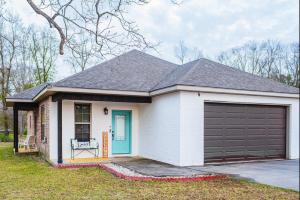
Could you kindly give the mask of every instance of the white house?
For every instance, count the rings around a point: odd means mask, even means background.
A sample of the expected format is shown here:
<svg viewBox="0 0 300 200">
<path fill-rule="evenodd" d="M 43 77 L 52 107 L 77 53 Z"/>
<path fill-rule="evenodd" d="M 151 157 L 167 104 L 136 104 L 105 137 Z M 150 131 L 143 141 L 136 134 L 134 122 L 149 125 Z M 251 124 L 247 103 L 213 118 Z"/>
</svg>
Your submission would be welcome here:
<svg viewBox="0 0 300 200">
<path fill-rule="evenodd" d="M 294 159 L 299 158 L 299 89 L 257 76 L 205 59 L 196 60 L 181 66 L 176 65 L 139 51 L 134 50 L 120 56 L 54 83 L 41 85 L 7 98 L 8 105 L 13 106 L 16 122 L 18 110 L 32 110 L 34 114 L 34 132 L 39 149 L 44 154 L 48 161 L 54 164 L 67 164 L 71 159 L 95 157 L 102 157 L 107 147 L 109 158 L 123 156 L 138 156 L 156 160 L 180 166 L 201 165 L 211 162 L 216 162 L 280 158 L 285 159 Z M 102 139 L 104 132 L 108 133 L 108 144 L 104 148 Z M 15 131 L 14 149 L 18 152 L 18 133 Z M 15 123 L 15 130 L 19 124 Z"/>
</svg>

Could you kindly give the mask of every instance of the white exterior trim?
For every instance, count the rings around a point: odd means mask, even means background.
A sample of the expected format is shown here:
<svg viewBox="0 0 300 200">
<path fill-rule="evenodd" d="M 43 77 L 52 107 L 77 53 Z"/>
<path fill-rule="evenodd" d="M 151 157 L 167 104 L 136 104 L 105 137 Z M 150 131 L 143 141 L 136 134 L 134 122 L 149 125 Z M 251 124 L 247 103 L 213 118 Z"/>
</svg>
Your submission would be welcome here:
<svg viewBox="0 0 300 200">
<path fill-rule="evenodd" d="M 48 87 L 46 87 L 41 91 L 39 91 L 41 92 L 37 94 L 33 99 L 33 101 L 35 101 L 47 92 Z"/>
<path fill-rule="evenodd" d="M 107 90 L 91 89 L 77 88 L 59 87 L 51 87 L 53 88 L 48 88 L 47 91 L 56 92 L 69 92 L 82 93 L 99 94 L 103 94 L 120 95 L 138 96 L 149 96 L 149 93 L 147 92 L 141 92 L 129 91 L 111 90 Z"/>
<path fill-rule="evenodd" d="M 244 90 L 226 89 L 222 88 L 202 87 L 192 86 L 176 85 L 178 86 L 173 86 L 158 90 L 151 92 L 150 91 L 150 96 L 154 96 L 177 91 L 184 91 L 203 92 L 215 93 L 234 94 L 246 95 L 263 96 L 280 97 L 295 98 L 299 98 L 299 94 L 283 93 L 272 92 L 252 91 Z"/>
<path fill-rule="evenodd" d="M 68 92 L 92 94 L 105 94 L 118 95 L 141 96 L 156 96 L 168 93 L 180 91 L 203 92 L 212 93 L 233 94 L 244 95 L 263 96 L 278 97 L 295 98 L 299 98 L 299 94 L 285 93 L 270 92 L 254 91 L 243 90 L 229 89 L 219 88 L 205 87 L 191 86 L 178 85 L 165 88 L 150 92 L 125 91 L 117 90 L 108 90 L 90 89 L 80 88 L 58 87 L 47 87 L 43 89 L 40 93 L 31 100 L 27 99 L 8 98 L 6 102 L 34 102 L 38 100 L 42 96 L 48 93 L 52 94 L 56 92 Z"/>
</svg>

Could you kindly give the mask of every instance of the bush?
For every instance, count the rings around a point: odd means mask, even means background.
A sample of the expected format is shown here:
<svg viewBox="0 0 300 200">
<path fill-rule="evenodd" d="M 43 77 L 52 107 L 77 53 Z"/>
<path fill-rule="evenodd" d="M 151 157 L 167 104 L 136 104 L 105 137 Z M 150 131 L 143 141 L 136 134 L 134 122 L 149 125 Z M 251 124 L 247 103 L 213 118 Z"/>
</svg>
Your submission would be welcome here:
<svg viewBox="0 0 300 200">
<path fill-rule="evenodd" d="M 27 131 L 28 132 L 26 127 L 23 132 L 23 135 L 27 135 Z"/>
<path fill-rule="evenodd" d="M 0 133 L 0 142 L 13 142 L 13 134 L 11 133 L 7 136 L 4 134 Z"/>
</svg>

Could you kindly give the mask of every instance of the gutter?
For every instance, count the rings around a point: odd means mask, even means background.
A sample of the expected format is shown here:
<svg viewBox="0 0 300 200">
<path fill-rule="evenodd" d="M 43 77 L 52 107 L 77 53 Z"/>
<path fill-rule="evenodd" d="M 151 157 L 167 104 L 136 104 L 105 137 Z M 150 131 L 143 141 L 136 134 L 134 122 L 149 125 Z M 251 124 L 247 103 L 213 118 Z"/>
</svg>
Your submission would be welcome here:
<svg viewBox="0 0 300 200">
<path fill-rule="evenodd" d="M 254 91 L 243 90 L 227 89 L 221 88 L 203 87 L 193 86 L 177 85 L 173 85 L 175 86 L 168 87 L 150 92 L 150 96 L 155 96 L 163 94 L 168 93 L 179 91 L 201 92 L 214 93 L 228 94 L 245 95 L 259 96 L 278 97 L 291 98 L 295 98 L 299 99 L 299 94 L 287 93 L 270 92 Z"/>
</svg>

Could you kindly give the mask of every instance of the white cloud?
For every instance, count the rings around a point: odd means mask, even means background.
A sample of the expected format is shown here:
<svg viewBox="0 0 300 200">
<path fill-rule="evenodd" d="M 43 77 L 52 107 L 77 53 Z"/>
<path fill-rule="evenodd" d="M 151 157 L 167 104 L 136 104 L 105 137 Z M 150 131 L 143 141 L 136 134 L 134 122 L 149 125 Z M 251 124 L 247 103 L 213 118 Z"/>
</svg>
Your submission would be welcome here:
<svg viewBox="0 0 300 200">
<path fill-rule="evenodd" d="M 239 45 L 250 40 L 255 40 L 276 39 L 286 42 L 298 41 L 299 19 L 299 5 L 298 1 L 286 0 L 247 0 L 184 0 L 180 6 L 171 4 L 169 0 L 152 0 L 147 5 L 141 6 L 134 6 L 128 12 L 131 19 L 135 21 L 144 35 L 151 40 L 160 41 L 159 52 L 159 56 L 170 61 L 176 62 L 174 55 L 174 47 L 180 40 L 184 40 L 186 44 L 203 50 L 205 54 L 212 56 L 223 50 Z M 17 12 L 21 15 L 25 22 L 34 22 L 38 24 L 46 23 L 35 15 L 25 1 L 16 0 L 12 0 L 11 3 Z M 149 51 L 156 55 L 153 51 Z"/>
</svg>

